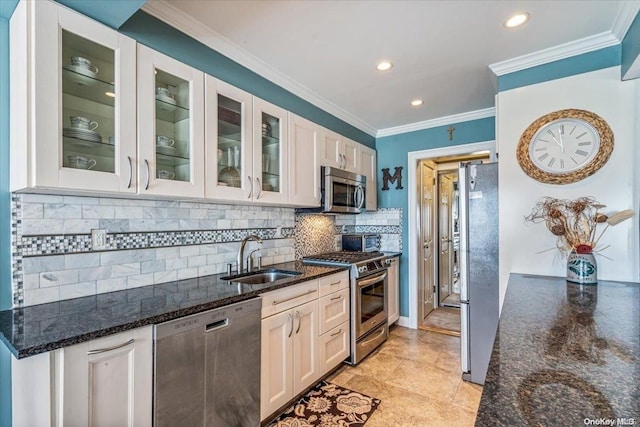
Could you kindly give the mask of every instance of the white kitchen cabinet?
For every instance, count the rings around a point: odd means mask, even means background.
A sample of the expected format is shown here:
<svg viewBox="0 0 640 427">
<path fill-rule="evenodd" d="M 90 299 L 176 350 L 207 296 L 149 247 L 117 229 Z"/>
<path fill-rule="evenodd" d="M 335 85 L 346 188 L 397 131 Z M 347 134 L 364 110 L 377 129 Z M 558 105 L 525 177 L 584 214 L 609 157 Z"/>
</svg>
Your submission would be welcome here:
<svg viewBox="0 0 640 427">
<path fill-rule="evenodd" d="M 320 164 L 319 160 L 320 150 L 320 126 L 289 112 L 289 137 L 288 164 L 289 177 L 288 182 L 288 204 L 301 207 L 319 207 L 321 202 L 320 185 Z"/>
<path fill-rule="evenodd" d="M 262 421 L 281 407 L 299 393 L 314 383 L 319 377 L 319 367 L 318 328 L 317 311 L 318 303 L 316 299 L 262 319 L 261 330 L 261 405 L 260 412 Z M 318 281 L 314 281 L 316 287 Z"/>
<path fill-rule="evenodd" d="M 23 1 L 18 4 L 10 23 L 11 75 L 11 190 L 69 189 L 88 192 L 135 193 L 136 189 L 136 99 L 135 95 L 136 79 L 136 42 L 101 24 L 50 1 Z"/>
<path fill-rule="evenodd" d="M 153 369 L 153 344 L 152 327 L 150 326 L 63 348 L 56 357 L 56 370 L 58 418 L 63 426 L 151 426 L 152 421 Z"/>
<path fill-rule="evenodd" d="M 153 343 L 152 326 L 147 326 L 18 360 L 12 358 L 12 401 L 13 423 L 17 426 L 93 426 L 125 426 L 148 427 L 152 425 L 153 369 Z"/>
<path fill-rule="evenodd" d="M 205 104 L 206 116 L 205 122 L 206 126 L 206 197 L 223 200 L 248 201 L 253 200 L 253 128 L 252 124 L 253 112 L 253 95 L 205 74 L 206 100 Z"/>
<path fill-rule="evenodd" d="M 376 157 L 376 150 L 361 145 L 360 152 L 360 166 L 361 170 L 360 173 L 366 177 L 366 192 L 365 207 L 367 211 L 373 211 L 377 210 L 377 179 L 376 172 L 377 168 Z"/>
<path fill-rule="evenodd" d="M 323 128 L 321 130 L 321 164 L 324 166 L 329 166 L 345 170 L 356 173 L 360 173 L 360 144 L 330 130 Z"/>
<path fill-rule="evenodd" d="M 350 289 L 346 288 L 320 298 L 319 301 L 319 312 L 320 334 L 324 334 L 349 319 L 350 301 Z"/>
<path fill-rule="evenodd" d="M 340 364 L 349 357 L 350 351 L 350 339 L 349 320 L 339 325 L 320 336 L 319 341 L 320 357 L 319 355 L 320 375 L 324 375 Z"/>
<path fill-rule="evenodd" d="M 390 325 L 397 321 L 400 317 L 399 304 L 399 257 L 394 257 L 389 259 L 391 263 L 388 268 L 388 289 L 389 293 L 388 302 L 388 324 Z"/>
<path fill-rule="evenodd" d="M 141 194 L 148 194 L 184 197 L 204 197 L 204 73 L 165 55 L 138 44 L 138 116 L 139 184 L 138 189 Z"/>
</svg>

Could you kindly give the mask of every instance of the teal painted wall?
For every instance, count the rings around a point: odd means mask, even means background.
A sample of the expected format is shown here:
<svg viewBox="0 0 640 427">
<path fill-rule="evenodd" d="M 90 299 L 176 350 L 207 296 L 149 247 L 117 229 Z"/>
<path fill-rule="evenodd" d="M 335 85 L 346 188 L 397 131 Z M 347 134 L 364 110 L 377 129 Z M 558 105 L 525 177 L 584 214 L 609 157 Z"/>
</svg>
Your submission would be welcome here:
<svg viewBox="0 0 640 427">
<path fill-rule="evenodd" d="M 10 233 L 10 203 L 9 180 L 9 36 L 9 24 L 7 19 L 11 16 L 17 2 L 13 4 L 14 8 L 8 9 L 4 0 L 0 0 L 3 5 L 2 16 L 0 20 L 0 310 L 11 309 L 11 265 L 10 250 L 11 246 Z M 11 356 L 7 348 L 0 344 L 0 426 L 11 426 Z"/>
<path fill-rule="evenodd" d="M 145 4 L 147 0 L 93 0 L 89 1 L 85 0 L 56 0 L 57 2 L 77 11 L 98 21 L 113 28 L 118 28 Z"/>
<path fill-rule="evenodd" d="M 375 138 L 328 113 L 246 68 L 225 56 L 157 19 L 142 11 L 138 11 L 119 29 L 122 33 L 136 40 L 140 43 L 165 54 L 252 94 L 354 140 L 370 147 L 375 147 Z"/>
<path fill-rule="evenodd" d="M 623 76 L 625 75 L 634 61 L 639 60 L 640 56 L 640 13 L 636 15 L 636 16 L 623 40 L 622 45 L 621 71 Z"/>
<path fill-rule="evenodd" d="M 621 61 L 621 44 L 609 47 L 541 65 L 504 75 L 498 77 L 498 90 L 499 92 L 565 77 L 620 65 Z"/>
<path fill-rule="evenodd" d="M 407 163 L 407 157 L 409 152 L 495 140 L 495 121 L 494 117 L 452 124 L 455 128 L 454 141 L 449 141 L 447 129 L 448 125 L 397 135 L 379 138 L 376 142 L 378 169 L 378 205 L 382 208 L 403 208 L 402 236 L 403 240 L 403 253 L 401 257 L 400 272 L 400 312 L 402 316 L 409 316 L 408 249 L 408 191 L 414 191 L 408 188 Z M 382 191 L 381 169 L 389 167 L 391 174 L 397 166 L 403 166 L 403 190 L 396 190 L 395 185 L 390 185 L 390 190 Z"/>
</svg>

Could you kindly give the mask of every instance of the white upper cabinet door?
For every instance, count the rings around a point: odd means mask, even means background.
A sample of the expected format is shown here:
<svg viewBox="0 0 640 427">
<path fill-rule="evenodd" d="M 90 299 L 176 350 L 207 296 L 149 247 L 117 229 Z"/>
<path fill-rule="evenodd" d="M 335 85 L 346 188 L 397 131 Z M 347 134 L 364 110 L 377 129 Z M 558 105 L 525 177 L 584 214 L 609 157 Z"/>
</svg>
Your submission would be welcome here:
<svg viewBox="0 0 640 427">
<path fill-rule="evenodd" d="M 289 204 L 302 207 L 319 207 L 321 202 L 320 187 L 320 165 L 319 160 L 320 148 L 320 126 L 289 112 L 289 141 L 288 162 L 289 178 L 288 182 L 289 194 Z"/>
<path fill-rule="evenodd" d="M 138 49 L 138 107 L 139 193 L 182 197 L 204 197 L 204 73 L 167 56 L 139 44 Z"/>
<path fill-rule="evenodd" d="M 25 1 L 19 3 L 11 22 L 11 175 L 11 190 L 47 188 L 120 193 L 132 193 L 136 191 L 136 101 L 135 92 L 136 54 L 135 41 L 97 22 L 48 1 Z"/>
<path fill-rule="evenodd" d="M 360 153 L 362 145 L 354 141 L 347 138 L 342 138 L 342 149 L 341 151 L 344 159 L 343 164 L 343 169 L 355 173 L 360 173 Z"/>
<path fill-rule="evenodd" d="M 328 166 L 342 169 L 345 163 L 343 154 L 342 153 L 342 136 L 325 128 L 321 128 L 320 159 L 322 166 Z"/>
<path fill-rule="evenodd" d="M 221 200 L 249 201 L 253 199 L 254 179 L 253 172 L 253 128 L 252 124 L 253 108 L 253 96 L 248 93 L 205 74 L 206 98 L 205 108 L 206 112 L 206 143 L 205 148 L 206 164 L 205 168 L 206 176 L 206 197 Z"/>
<path fill-rule="evenodd" d="M 376 156 L 376 150 L 363 146 L 362 145 L 360 153 L 361 155 L 360 160 L 361 174 L 366 176 L 366 195 L 365 206 L 367 211 L 375 211 L 377 208 L 377 180 L 376 171 L 377 167 Z"/>
<path fill-rule="evenodd" d="M 253 148 L 253 200 L 258 203 L 269 204 L 286 204 L 288 191 L 287 186 L 288 178 L 287 155 L 289 147 L 288 142 L 288 115 L 287 111 L 254 96 L 253 107 L 253 137 L 254 141 Z"/>
</svg>

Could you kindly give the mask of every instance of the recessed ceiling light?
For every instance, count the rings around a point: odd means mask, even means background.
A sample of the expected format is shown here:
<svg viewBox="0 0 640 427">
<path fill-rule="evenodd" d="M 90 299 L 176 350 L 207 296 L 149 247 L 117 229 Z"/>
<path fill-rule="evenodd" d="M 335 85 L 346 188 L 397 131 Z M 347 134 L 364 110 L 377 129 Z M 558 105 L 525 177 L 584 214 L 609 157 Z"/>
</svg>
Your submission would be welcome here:
<svg viewBox="0 0 640 427">
<path fill-rule="evenodd" d="M 423 104 L 423 100 L 419 99 L 414 99 L 416 100 L 412 100 L 411 103 L 412 106 L 419 106 Z"/>
<path fill-rule="evenodd" d="M 386 71 L 390 70 L 393 66 L 393 64 L 389 61 L 383 61 L 379 63 L 378 63 L 376 67 L 377 70 L 382 71 Z"/>
<path fill-rule="evenodd" d="M 524 13 L 518 13 L 509 18 L 503 25 L 507 28 L 514 28 L 520 26 L 528 21 L 530 17 L 530 14 L 526 12 L 522 12 Z"/>
</svg>

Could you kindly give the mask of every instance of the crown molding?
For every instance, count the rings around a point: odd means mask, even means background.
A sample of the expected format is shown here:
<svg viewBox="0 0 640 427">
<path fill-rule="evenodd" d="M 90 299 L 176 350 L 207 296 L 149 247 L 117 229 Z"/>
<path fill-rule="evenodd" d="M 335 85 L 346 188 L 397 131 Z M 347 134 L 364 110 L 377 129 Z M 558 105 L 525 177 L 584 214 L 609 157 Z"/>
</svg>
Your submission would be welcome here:
<svg viewBox="0 0 640 427">
<path fill-rule="evenodd" d="M 640 0 L 635 1 L 623 2 L 620 12 L 617 16 L 612 26 L 612 32 L 618 39 L 621 42 L 624 38 L 637 14 L 640 12 Z"/>
<path fill-rule="evenodd" d="M 376 135 L 376 138 L 389 136 L 427 129 L 447 125 L 491 117 L 495 117 L 495 107 L 492 107 L 484 109 L 456 114 L 428 120 L 379 130 Z"/>
<path fill-rule="evenodd" d="M 601 33 L 580 39 L 535 52 L 492 64 L 488 66 L 496 76 L 500 76 L 518 71 L 579 55 L 619 44 L 620 40 L 610 31 Z"/>
<path fill-rule="evenodd" d="M 143 6 L 142 10 L 184 33 L 279 86 L 330 114 L 372 136 L 376 136 L 376 128 L 333 103 L 329 101 L 267 64 L 238 45 L 180 10 L 165 0 L 150 0 Z"/>
</svg>

